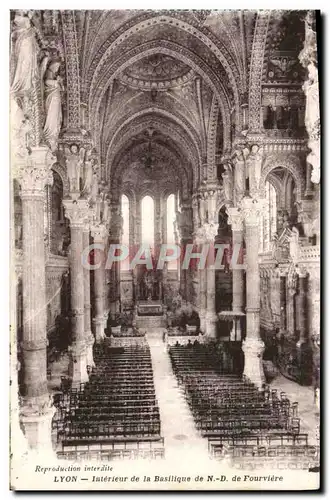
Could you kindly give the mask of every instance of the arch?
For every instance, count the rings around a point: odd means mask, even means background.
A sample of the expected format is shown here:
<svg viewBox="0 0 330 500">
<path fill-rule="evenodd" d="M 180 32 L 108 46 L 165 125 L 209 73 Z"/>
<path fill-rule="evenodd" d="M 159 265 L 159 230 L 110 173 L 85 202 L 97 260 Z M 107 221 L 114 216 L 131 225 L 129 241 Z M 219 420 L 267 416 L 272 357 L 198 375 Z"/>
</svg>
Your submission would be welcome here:
<svg viewBox="0 0 330 500">
<path fill-rule="evenodd" d="M 270 172 L 265 180 L 271 182 L 275 188 L 277 192 L 279 208 L 283 208 L 285 204 L 284 194 L 285 188 L 284 190 L 285 178 L 283 182 L 275 175 L 271 172 Z"/>
<path fill-rule="evenodd" d="M 301 159 L 296 156 L 290 155 L 291 156 L 285 155 L 277 154 L 267 156 L 266 160 L 262 168 L 262 171 L 260 181 L 261 196 L 265 198 L 265 184 L 268 174 L 273 170 L 277 168 L 282 168 L 288 170 L 292 175 L 295 181 L 297 190 L 297 201 L 301 201 L 302 194 L 304 191 L 304 178 L 302 170 Z"/>
<path fill-rule="evenodd" d="M 141 14 L 141 20 L 134 18 L 126 23 L 125 27 L 122 27 L 118 30 L 108 39 L 94 56 L 93 63 L 89 69 L 86 84 L 86 88 L 92 88 L 94 76 L 102 70 L 102 66 L 106 65 L 109 59 L 113 58 L 113 53 L 116 48 L 120 48 L 121 43 L 128 40 L 129 37 L 150 27 L 159 24 L 173 26 L 192 35 L 202 42 L 209 51 L 216 56 L 219 61 L 226 72 L 230 84 L 234 94 L 235 106 L 239 117 L 239 91 L 244 92 L 244 83 L 240 77 L 238 69 L 234 60 L 224 44 L 208 30 L 207 35 L 200 30 L 190 19 L 189 23 L 175 17 L 175 13 L 170 13 L 173 15 L 159 15 L 159 12 L 153 13 L 149 12 Z M 176 15 L 180 17 L 180 10 Z M 221 43 L 221 49 L 218 47 Z M 127 24 L 130 27 L 126 28 Z"/>
<path fill-rule="evenodd" d="M 157 53 L 165 54 L 180 60 L 186 64 L 190 65 L 198 74 L 200 74 L 217 95 L 220 106 L 223 121 L 224 131 L 224 141 L 225 147 L 230 147 L 230 124 L 231 120 L 230 113 L 230 102 L 227 94 L 220 80 L 206 64 L 197 56 L 186 48 L 175 43 L 164 40 L 147 42 L 141 46 L 136 47 L 123 55 L 111 64 L 111 58 L 102 75 L 98 80 L 95 72 L 89 96 L 89 109 L 94 121 L 90 124 L 92 131 L 96 130 L 98 112 L 103 94 L 113 79 L 128 66 L 145 57 Z M 237 123 L 238 130 L 241 125 Z M 237 115 L 239 118 L 239 106 Z"/>
<path fill-rule="evenodd" d="M 182 106 L 179 100 L 175 107 L 176 114 L 169 111 L 168 103 L 164 102 L 159 102 L 159 99 L 158 102 L 150 105 L 150 102 L 143 102 L 136 106 L 134 104 L 134 113 L 132 116 L 132 108 L 126 113 L 118 118 L 118 113 L 111 113 L 110 117 L 112 126 L 107 122 L 104 127 L 108 133 L 103 139 L 108 139 L 111 134 L 111 142 L 114 142 L 116 136 L 122 128 L 131 121 L 146 114 L 154 113 L 165 116 L 179 124 L 195 141 L 197 145 L 198 143 L 201 150 L 202 146 L 200 139 L 200 136 L 196 130 L 195 125 L 181 113 L 178 113 L 178 106 Z M 132 99 L 136 99 L 137 95 L 134 95 Z M 115 131 L 113 135 L 113 126 L 115 126 Z M 130 101 L 125 101 L 126 106 Z M 171 98 L 176 99 L 172 95 Z"/>
<path fill-rule="evenodd" d="M 130 116 L 121 124 L 116 128 L 116 132 L 112 136 L 108 146 L 107 147 L 106 165 L 110 165 L 110 159 L 109 154 L 114 155 L 115 148 L 114 144 L 117 137 L 118 136 L 122 138 L 123 130 L 126 127 L 130 128 L 130 124 L 135 120 L 150 115 L 155 123 L 158 123 L 157 118 L 159 118 L 158 114 L 159 115 L 174 121 L 176 125 L 180 127 L 189 136 L 192 141 L 197 153 L 199 160 L 200 166 L 202 162 L 201 147 L 198 136 L 195 132 L 194 129 L 190 128 L 188 123 L 183 121 L 168 111 L 164 109 L 159 108 L 155 106 L 144 108 Z M 136 126 L 134 126 L 134 130 L 131 132 L 136 132 Z M 156 115 L 152 115 L 152 113 L 157 113 Z"/>
<path fill-rule="evenodd" d="M 110 167 L 107 171 L 108 178 L 110 179 L 111 168 L 115 159 L 115 155 L 119 154 L 120 148 L 123 147 L 132 136 L 137 135 L 141 132 L 145 131 L 148 127 L 153 127 L 166 135 L 170 136 L 172 140 L 180 152 L 182 157 L 188 159 L 192 167 L 193 186 L 196 186 L 199 180 L 201 160 L 200 155 L 198 155 L 198 151 L 194 151 L 194 145 L 178 130 L 171 124 L 166 123 L 162 120 L 158 121 L 153 117 L 140 122 L 134 126 L 134 130 L 131 126 L 126 132 L 126 134 L 122 134 L 120 142 L 117 146 L 116 152 L 112 151 L 108 148 L 106 165 Z"/>
<path fill-rule="evenodd" d="M 58 174 L 61 179 L 63 186 L 63 197 L 67 197 L 69 194 L 69 182 L 66 169 L 59 163 L 56 163 L 52 165 L 52 170 Z"/>
</svg>

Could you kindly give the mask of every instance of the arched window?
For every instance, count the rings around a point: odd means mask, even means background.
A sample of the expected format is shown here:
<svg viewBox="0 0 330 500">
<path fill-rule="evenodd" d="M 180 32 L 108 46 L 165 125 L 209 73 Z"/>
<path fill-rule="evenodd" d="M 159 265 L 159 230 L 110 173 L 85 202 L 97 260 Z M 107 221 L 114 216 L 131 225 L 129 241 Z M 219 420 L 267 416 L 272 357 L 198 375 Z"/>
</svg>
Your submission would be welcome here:
<svg viewBox="0 0 330 500">
<path fill-rule="evenodd" d="M 142 245 L 149 245 L 153 250 L 154 246 L 154 200 L 150 196 L 146 196 L 142 199 L 141 208 L 141 239 Z"/>
<path fill-rule="evenodd" d="M 121 244 L 129 246 L 129 200 L 127 196 L 126 195 L 122 195 L 121 200 L 121 210 L 123 221 L 122 235 L 122 239 Z M 125 270 L 125 271 L 129 270 L 129 260 L 128 258 L 121 262 L 121 270 Z"/>
<path fill-rule="evenodd" d="M 271 249 L 272 241 L 274 236 L 277 231 L 277 198 L 276 191 L 274 187 L 271 183 L 267 181 L 265 185 L 267 208 L 264 214 L 263 220 L 262 237 L 262 247 L 263 251 L 268 251 Z"/>
<path fill-rule="evenodd" d="M 168 196 L 166 204 L 166 213 L 167 221 L 166 219 L 167 237 L 167 244 L 174 244 L 176 241 L 176 233 L 175 235 L 176 227 L 176 217 L 175 202 L 175 198 L 174 193 Z M 173 260 L 168 263 L 168 270 L 177 270 L 177 261 Z"/>
</svg>

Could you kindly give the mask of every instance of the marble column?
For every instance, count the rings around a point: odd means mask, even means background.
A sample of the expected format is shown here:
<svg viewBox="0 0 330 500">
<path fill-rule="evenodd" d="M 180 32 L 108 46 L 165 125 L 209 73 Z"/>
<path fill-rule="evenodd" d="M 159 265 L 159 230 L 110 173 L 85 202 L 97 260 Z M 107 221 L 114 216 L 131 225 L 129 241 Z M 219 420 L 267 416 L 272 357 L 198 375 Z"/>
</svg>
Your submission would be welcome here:
<svg viewBox="0 0 330 500">
<path fill-rule="evenodd" d="M 198 270 L 199 282 L 199 312 L 201 324 L 201 330 L 205 332 L 209 337 L 216 338 L 216 329 L 217 319 L 215 307 L 215 279 L 214 256 L 214 239 L 217 232 L 217 228 L 216 224 L 206 223 L 198 230 L 195 240 L 198 247 L 198 252 L 202 253 L 204 244 L 209 246 L 209 253 L 204 267 Z"/>
<path fill-rule="evenodd" d="M 94 367 L 95 365 L 93 357 L 93 347 L 95 340 L 91 330 L 91 305 L 90 274 L 90 270 L 86 268 L 83 269 L 84 277 L 84 325 L 85 337 L 87 349 L 87 357 L 86 362 L 88 366 Z M 86 249 L 90 244 L 90 225 L 89 221 L 86 221 L 83 228 L 83 248 Z"/>
<path fill-rule="evenodd" d="M 298 281 L 298 288 L 299 292 L 297 296 L 296 304 L 297 310 L 297 316 L 299 323 L 299 344 L 301 345 L 307 341 L 308 341 L 307 334 L 307 277 L 307 273 L 303 274 L 299 274 Z"/>
<path fill-rule="evenodd" d="M 287 279 L 287 288 L 286 303 L 287 311 L 286 309 L 287 327 L 287 333 L 289 338 L 294 339 L 296 332 L 296 299 L 298 283 L 298 276 L 294 267 L 291 267 L 288 274 Z"/>
<path fill-rule="evenodd" d="M 242 255 L 243 243 L 243 216 L 242 211 L 235 208 L 227 208 L 228 217 L 228 224 L 231 225 L 232 230 L 232 234 L 233 256 L 235 256 L 235 262 L 232 262 L 232 311 L 235 313 L 243 313 L 244 301 L 244 270 L 239 268 L 238 265 L 241 265 L 240 256 Z M 233 327 L 231 333 L 231 340 L 241 340 L 242 336 L 242 328 L 241 319 L 235 319 L 233 322 Z"/>
<path fill-rule="evenodd" d="M 246 252 L 246 337 L 242 344 L 242 349 L 245 355 L 244 368 L 244 376 L 252 382 L 258 387 L 261 388 L 265 380 L 263 370 L 262 357 L 265 346 L 260 337 L 260 281 L 258 255 L 259 245 L 259 229 L 260 219 L 263 208 L 262 203 L 246 196 L 242 201 L 241 206 L 243 213 L 245 224 Z"/>
<path fill-rule="evenodd" d="M 206 271 L 206 334 L 214 339 L 216 337 L 217 329 L 217 323 L 218 319 L 216 313 L 216 304 L 215 297 L 216 293 L 215 282 L 215 271 L 214 262 L 215 258 L 214 251 L 214 239 L 218 231 L 218 228 L 216 224 L 208 224 L 206 230 L 206 238 L 207 236 L 206 244 L 209 244 L 209 255 L 210 259 L 207 264 Z"/>
<path fill-rule="evenodd" d="M 46 316 L 47 307 L 46 292 L 44 229 L 44 216 L 45 188 L 51 176 L 51 167 L 55 160 L 48 149 L 44 147 L 33 148 L 25 164 L 19 167 L 18 179 L 21 186 L 23 237 L 23 262 L 22 269 L 23 291 L 23 341 L 22 345 L 24 382 L 22 406 L 20 410 L 20 419 L 29 447 L 40 453 L 52 453 L 51 432 L 51 422 L 55 411 L 47 386 L 47 339 Z"/>
<path fill-rule="evenodd" d="M 71 302 L 72 324 L 72 344 L 70 348 L 71 360 L 70 358 L 69 372 L 72 382 L 72 388 L 79 388 L 80 384 L 88 381 L 87 366 L 87 345 L 85 335 L 85 327 L 84 320 L 85 312 L 84 308 L 85 298 L 84 268 L 82 264 L 82 254 L 84 249 L 83 238 L 84 227 L 89 215 L 89 208 L 88 201 L 83 199 L 73 200 L 63 200 L 63 204 L 66 216 L 70 222 L 71 244 L 69 259 L 70 263 L 71 285 Z"/>
<path fill-rule="evenodd" d="M 286 290 L 287 286 L 286 281 L 286 276 L 280 276 L 280 332 L 281 334 L 285 334 L 287 328 L 286 307 Z"/>
<path fill-rule="evenodd" d="M 95 331 L 95 338 L 97 343 L 103 340 L 105 336 L 104 315 L 104 279 L 106 256 L 104 251 L 98 250 L 93 250 L 97 254 L 97 263 L 100 262 L 100 266 L 94 270 L 94 289 L 95 311 L 95 318 L 93 318 L 93 322 Z M 91 233 L 94 240 L 94 244 L 104 245 L 106 234 L 106 228 L 105 224 L 99 224 L 91 227 Z"/>
</svg>

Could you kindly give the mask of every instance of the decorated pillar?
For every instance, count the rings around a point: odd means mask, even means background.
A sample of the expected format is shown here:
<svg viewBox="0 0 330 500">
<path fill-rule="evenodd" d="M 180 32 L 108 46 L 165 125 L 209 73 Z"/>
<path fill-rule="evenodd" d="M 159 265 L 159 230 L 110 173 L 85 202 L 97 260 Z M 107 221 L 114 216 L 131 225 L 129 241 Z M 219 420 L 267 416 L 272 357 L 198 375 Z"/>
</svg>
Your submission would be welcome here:
<svg viewBox="0 0 330 500">
<path fill-rule="evenodd" d="M 69 258 L 70 264 L 71 285 L 72 343 L 70 350 L 71 356 L 69 370 L 73 388 L 79 388 L 80 384 L 88 381 L 87 366 L 87 345 L 85 335 L 85 326 L 84 322 L 85 310 L 84 311 L 85 297 L 84 268 L 82 264 L 82 254 L 84 249 L 83 238 L 84 227 L 89 215 L 89 205 L 87 201 L 83 199 L 73 200 L 63 200 L 63 204 L 66 216 L 70 222 L 71 242 L 71 246 Z"/>
<path fill-rule="evenodd" d="M 95 340 L 91 330 L 91 301 L 90 278 L 90 270 L 84 266 L 83 272 L 84 276 L 84 325 L 85 337 L 87 349 L 87 361 L 86 359 L 87 366 L 95 366 L 93 355 L 93 346 Z M 90 244 L 90 223 L 88 219 L 83 226 L 83 245 L 84 251 Z"/>
<path fill-rule="evenodd" d="M 260 281 L 258 256 L 259 244 L 259 229 L 260 219 L 263 207 L 260 202 L 249 197 L 244 197 L 241 203 L 241 208 L 243 213 L 245 225 L 246 253 L 246 337 L 242 344 L 242 348 L 245 356 L 244 369 L 244 375 L 260 389 L 265 381 L 262 362 L 262 357 L 264 349 L 264 344 L 260 337 Z"/>
<path fill-rule="evenodd" d="M 298 275 L 298 293 L 296 302 L 298 323 L 299 333 L 299 344 L 302 345 L 308 341 L 307 322 L 307 310 L 308 312 L 307 303 L 307 289 L 308 275 L 306 270 L 299 270 Z"/>
<path fill-rule="evenodd" d="M 94 249 L 94 262 L 98 267 L 94 269 L 94 290 L 95 312 L 95 318 L 93 318 L 93 322 L 95 331 L 95 337 L 97 343 L 104 339 L 105 335 L 104 328 L 105 330 L 104 319 L 104 280 L 106 257 L 104 250 Z M 104 247 L 105 239 L 107 232 L 105 224 L 100 223 L 91 227 L 91 234 L 94 240 L 94 244 L 96 244 Z"/>
<path fill-rule="evenodd" d="M 181 261 L 182 263 L 184 257 L 185 251 L 187 244 L 192 243 L 191 211 L 191 207 L 187 204 L 183 204 L 181 207 L 181 212 L 177 212 L 177 221 L 180 235 L 181 253 Z M 185 300 L 191 302 L 191 293 L 190 293 L 192 284 L 191 281 L 191 269 L 182 269 L 181 264 L 179 264 L 180 270 L 180 292 Z"/>
<path fill-rule="evenodd" d="M 201 251 L 203 245 L 207 245 L 209 249 L 207 262 L 204 269 L 199 270 L 200 278 L 200 284 L 201 300 L 200 305 L 201 327 L 209 337 L 216 337 L 216 331 L 217 319 L 215 301 L 215 271 L 214 262 L 215 258 L 214 251 L 214 239 L 218 231 L 217 206 L 218 196 L 220 191 L 218 182 L 203 184 L 200 189 L 199 194 L 199 219 L 201 224 L 197 232 L 197 240 Z"/>
<path fill-rule="evenodd" d="M 23 262 L 22 269 L 23 291 L 23 342 L 22 346 L 24 382 L 23 393 L 23 403 L 21 408 L 20 419 L 30 448 L 37 450 L 38 452 L 52 450 L 51 435 L 51 422 L 55 412 L 47 386 L 47 342 L 46 313 L 47 309 L 46 294 L 45 261 L 44 230 L 44 215 L 45 187 L 51 175 L 51 167 L 55 160 L 47 147 L 34 147 L 24 164 L 19 165 L 18 176 L 21 187 L 23 234 Z"/>
<path fill-rule="evenodd" d="M 292 263 L 287 276 L 287 290 L 286 303 L 287 309 L 286 313 L 287 321 L 287 332 L 289 338 L 294 339 L 296 330 L 296 297 L 298 286 L 298 276 L 295 267 Z"/>
<path fill-rule="evenodd" d="M 232 257 L 232 311 L 235 313 L 242 314 L 244 305 L 244 270 L 238 267 L 242 264 L 241 259 L 243 248 L 243 215 L 242 211 L 235 207 L 236 208 L 227 208 L 228 217 L 228 224 L 231 225 L 232 231 L 233 259 Z M 231 340 L 241 340 L 242 336 L 242 330 L 241 319 L 239 318 L 234 319 L 231 335 Z"/>
<path fill-rule="evenodd" d="M 315 20 L 315 11 L 308 11 L 305 20 L 305 40 L 304 47 L 299 55 L 299 59 L 302 66 L 307 69 L 308 78 L 303 85 L 303 89 L 306 95 L 305 124 L 309 138 L 308 145 L 310 152 L 307 157 L 307 162 L 312 166 L 311 181 L 318 185 L 320 181 L 320 120 L 319 97 L 318 67 L 317 42 Z"/>
</svg>

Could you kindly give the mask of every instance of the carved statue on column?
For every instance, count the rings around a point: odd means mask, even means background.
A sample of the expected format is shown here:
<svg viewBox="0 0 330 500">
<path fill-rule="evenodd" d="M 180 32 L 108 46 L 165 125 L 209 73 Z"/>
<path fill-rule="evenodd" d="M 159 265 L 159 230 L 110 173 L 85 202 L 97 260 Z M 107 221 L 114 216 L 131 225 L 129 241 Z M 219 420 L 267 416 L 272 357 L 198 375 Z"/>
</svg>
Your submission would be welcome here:
<svg viewBox="0 0 330 500">
<path fill-rule="evenodd" d="M 32 125 L 27 115 L 24 114 L 21 108 L 17 103 L 16 99 L 12 98 L 10 105 L 10 121 L 11 143 L 11 149 L 12 155 L 14 155 L 16 159 L 21 158 L 21 159 L 25 158 L 28 153 L 31 149 L 31 143 Z"/>
<path fill-rule="evenodd" d="M 318 63 L 317 58 L 317 44 L 316 33 L 313 29 L 313 12 L 308 12 L 305 21 L 305 42 L 304 47 L 299 56 L 300 62 L 304 68 L 308 70 L 308 80 L 304 83 L 303 87 L 306 97 L 305 120 L 306 129 L 308 133 L 309 137 L 308 145 L 311 151 L 306 160 L 312 165 L 313 169 L 311 179 L 313 183 L 319 183 L 320 179 L 320 122 L 319 99 L 318 68 L 317 67 Z"/>
<path fill-rule="evenodd" d="M 39 75 L 37 56 L 39 48 L 36 39 L 36 32 L 31 23 L 32 13 L 31 11 L 17 11 L 15 15 L 13 36 L 14 48 L 13 52 L 15 63 L 13 78 L 11 85 L 11 92 L 20 97 L 25 98 L 30 94 Z"/>
<path fill-rule="evenodd" d="M 227 161 L 224 165 L 225 172 L 222 175 L 223 183 L 223 187 L 226 201 L 232 201 L 233 197 L 233 188 L 234 184 L 232 167 L 230 163 Z"/>
<path fill-rule="evenodd" d="M 62 109 L 61 92 L 64 91 L 62 78 L 59 76 L 60 60 L 52 60 L 45 72 L 43 84 L 44 83 L 45 110 L 46 118 L 44 128 L 44 138 L 49 145 L 52 151 L 55 151 L 57 147 L 57 143 L 62 123 Z"/>
<path fill-rule="evenodd" d="M 241 201 L 239 200 L 244 196 L 245 188 L 245 166 L 244 159 L 243 155 L 241 151 L 236 151 L 235 156 L 233 160 L 234 164 L 234 182 L 236 194 L 237 201 Z"/>
<path fill-rule="evenodd" d="M 70 147 L 64 146 L 65 151 L 67 170 L 67 175 L 69 180 L 70 192 L 72 193 L 76 193 L 80 192 L 80 178 L 84 160 L 85 152 L 85 148 L 79 148 L 76 144 L 72 144 Z"/>
<path fill-rule="evenodd" d="M 258 197 L 260 185 L 261 172 L 262 158 L 262 150 L 258 145 L 253 145 L 250 151 L 247 156 L 248 167 L 249 185 L 250 194 L 254 197 Z"/>
</svg>

